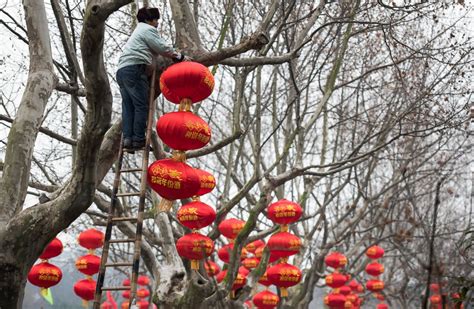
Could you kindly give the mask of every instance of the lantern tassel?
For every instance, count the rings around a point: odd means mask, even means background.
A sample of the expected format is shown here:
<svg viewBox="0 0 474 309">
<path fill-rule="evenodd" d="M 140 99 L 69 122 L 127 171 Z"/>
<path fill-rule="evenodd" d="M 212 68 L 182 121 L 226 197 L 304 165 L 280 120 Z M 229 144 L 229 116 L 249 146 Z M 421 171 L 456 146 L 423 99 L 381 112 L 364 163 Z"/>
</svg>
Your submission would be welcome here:
<svg viewBox="0 0 474 309">
<path fill-rule="evenodd" d="M 191 260 L 191 269 L 194 270 L 199 270 L 199 260 Z"/>
<path fill-rule="evenodd" d="M 158 206 L 159 213 L 160 212 L 169 212 L 173 204 L 173 201 L 162 198 Z"/>
<path fill-rule="evenodd" d="M 180 101 L 178 110 L 181 111 L 190 111 L 191 109 L 192 103 L 191 99 L 187 98 L 184 98 Z"/>
<path fill-rule="evenodd" d="M 287 288 L 283 287 L 281 287 L 280 290 L 281 297 L 284 298 L 288 297 L 288 292 Z"/>
<path fill-rule="evenodd" d="M 82 301 L 82 305 L 84 308 L 88 308 L 89 306 L 89 304 L 87 300 L 83 299 Z"/>
<path fill-rule="evenodd" d="M 289 227 L 286 223 L 285 225 L 281 225 L 280 227 L 280 231 L 283 232 L 287 232 L 289 231 Z"/>
<path fill-rule="evenodd" d="M 174 150 L 172 153 L 172 159 L 175 161 L 181 162 L 185 162 L 186 160 L 186 153 L 183 151 L 178 150 Z"/>
</svg>

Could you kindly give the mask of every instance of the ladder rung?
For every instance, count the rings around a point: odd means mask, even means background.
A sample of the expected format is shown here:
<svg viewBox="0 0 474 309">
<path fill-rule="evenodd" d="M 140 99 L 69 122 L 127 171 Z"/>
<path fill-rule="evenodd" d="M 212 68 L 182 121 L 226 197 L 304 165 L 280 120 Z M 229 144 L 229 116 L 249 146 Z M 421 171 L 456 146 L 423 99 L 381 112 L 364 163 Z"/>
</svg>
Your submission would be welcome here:
<svg viewBox="0 0 474 309">
<path fill-rule="evenodd" d="M 117 193 L 116 197 L 117 195 L 117 197 L 132 196 L 139 196 L 140 194 L 140 192 L 126 192 L 124 193 Z"/>
<path fill-rule="evenodd" d="M 137 221 L 137 218 L 135 217 L 114 217 L 116 218 L 112 218 L 112 222 L 116 222 L 129 221 Z"/>
<path fill-rule="evenodd" d="M 136 239 L 132 238 L 127 238 L 129 239 L 121 239 L 109 240 L 109 243 L 122 243 L 131 242 L 135 242 Z"/>
<path fill-rule="evenodd" d="M 122 173 L 129 172 L 133 172 L 142 171 L 142 169 L 140 168 L 131 168 L 129 169 L 122 169 L 121 171 Z"/>
<path fill-rule="evenodd" d="M 120 286 L 116 287 L 102 287 L 102 291 L 113 291 L 126 290 L 130 290 L 131 287 L 129 286 Z"/>
<path fill-rule="evenodd" d="M 133 263 L 129 262 L 120 262 L 116 263 L 109 263 L 105 264 L 105 267 L 118 267 L 133 266 Z"/>
</svg>

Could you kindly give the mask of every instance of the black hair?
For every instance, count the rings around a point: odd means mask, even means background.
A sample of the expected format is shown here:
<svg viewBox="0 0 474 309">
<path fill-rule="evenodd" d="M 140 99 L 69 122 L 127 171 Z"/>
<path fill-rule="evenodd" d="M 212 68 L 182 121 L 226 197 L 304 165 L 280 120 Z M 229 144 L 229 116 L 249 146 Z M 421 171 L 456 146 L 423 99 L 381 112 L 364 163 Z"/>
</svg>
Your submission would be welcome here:
<svg viewBox="0 0 474 309">
<path fill-rule="evenodd" d="M 139 22 L 144 22 L 149 21 L 160 18 L 160 13 L 158 9 L 159 8 L 154 8 L 142 7 L 144 8 L 139 9 L 137 14 L 137 18 Z"/>
</svg>

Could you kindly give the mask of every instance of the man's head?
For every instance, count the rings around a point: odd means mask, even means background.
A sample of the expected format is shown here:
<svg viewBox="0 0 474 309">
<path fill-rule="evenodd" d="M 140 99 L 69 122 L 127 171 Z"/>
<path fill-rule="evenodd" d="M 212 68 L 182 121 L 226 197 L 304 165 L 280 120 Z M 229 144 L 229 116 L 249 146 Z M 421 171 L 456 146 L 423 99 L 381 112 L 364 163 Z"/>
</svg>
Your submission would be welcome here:
<svg viewBox="0 0 474 309">
<path fill-rule="evenodd" d="M 157 26 L 157 22 L 160 17 L 160 14 L 158 8 L 152 8 L 144 7 L 140 9 L 139 9 L 137 14 L 137 18 L 139 22 L 142 22 L 147 23 L 156 27 Z"/>
</svg>

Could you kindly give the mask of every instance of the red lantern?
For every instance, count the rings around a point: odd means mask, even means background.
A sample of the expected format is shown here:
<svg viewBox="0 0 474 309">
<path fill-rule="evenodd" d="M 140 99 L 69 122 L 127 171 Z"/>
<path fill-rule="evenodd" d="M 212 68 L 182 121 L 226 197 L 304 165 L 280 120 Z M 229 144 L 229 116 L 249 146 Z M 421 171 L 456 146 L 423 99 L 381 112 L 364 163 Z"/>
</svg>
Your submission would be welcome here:
<svg viewBox="0 0 474 309">
<path fill-rule="evenodd" d="M 229 219 L 227 219 L 222 221 L 219 225 L 218 228 L 221 234 L 230 239 L 235 239 L 245 225 L 245 222 L 241 220 L 233 218 Z"/>
<path fill-rule="evenodd" d="M 102 309 L 113 309 L 113 305 L 110 302 L 106 301 L 102 303 L 100 307 Z"/>
<path fill-rule="evenodd" d="M 244 302 L 244 306 L 247 308 L 253 308 L 253 306 L 251 300 L 247 300 Z"/>
<path fill-rule="evenodd" d="M 137 279 L 137 283 L 138 285 L 145 286 L 150 284 L 150 280 L 149 277 L 148 277 L 144 275 L 140 275 Z"/>
<path fill-rule="evenodd" d="M 140 300 L 136 302 L 136 306 L 137 305 L 139 309 L 148 309 L 149 307 L 149 302 L 145 300 Z"/>
<path fill-rule="evenodd" d="M 334 252 L 326 256 L 325 261 L 325 262 L 328 267 L 331 267 L 337 269 L 343 267 L 347 264 L 347 258 L 342 254 L 338 252 Z"/>
<path fill-rule="evenodd" d="M 339 288 L 339 293 L 345 295 L 349 295 L 352 291 L 350 287 L 348 286 L 343 286 Z"/>
<path fill-rule="evenodd" d="M 149 290 L 145 288 L 140 288 L 142 289 L 138 289 L 136 293 L 137 293 L 137 297 L 144 298 L 148 297 L 150 294 Z"/>
<path fill-rule="evenodd" d="M 295 222 L 301 217 L 302 213 L 302 209 L 300 205 L 296 203 L 290 201 L 283 199 L 268 206 L 267 215 L 269 219 L 278 224 L 285 225 Z"/>
<path fill-rule="evenodd" d="M 199 63 L 186 61 L 172 65 L 165 70 L 161 75 L 160 80 L 160 88 L 162 93 L 168 101 L 178 104 L 184 99 L 190 99 L 194 103 L 201 101 L 208 97 L 212 93 L 214 86 L 214 78 L 210 71 L 206 67 Z"/>
<path fill-rule="evenodd" d="M 247 280 L 245 275 L 244 275 L 239 271 L 234 281 L 232 288 L 233 291 L 237 290 L 241 288 L 246 285 Z"/>
<path fill-rule="evenodd" d="M 348 285 L 351 289 L 353 291 L 357 291 L 357 286 L 358 288 L 359 284 L 357 281 L 353 280 L 351 281 L 350 281 Z"/>
<path fill-rule="evenodd" d="M 259 239 L 258 240 L 248 243 L 245 247 L 248 252 L 255 253 L 256 249 L 262 246 L 265 246 L 265 242 L 263 240 Z"/>
<path fill-rule="evenodd" d="M 124 301 L 121 305 L 121 308 L 124 309 L 129 309 L 129 302 L 128 301 Z"/>
<path fill-rule="evenodd" d="M 267 290 L 265 290 L 254 295 L 253 300 L 252 298 L 253 303 L 257 308 L 262 309 L 270 309 L 274 308 L 278 305 L 279 301 L 279 297 L 275 294 Z"/>
<path fill-rule="evenodd" d="M 384 253 L 384 249 L 376 245 L 369 247 L 366 252 L 366 254 L 369 258 L 374 259 L 378 259 L 382 257 L 383 257 Z"/>
<path fill-rule="evenodd" d="M 287 297 L 288 293 L 286 288 L 293 286 L 297 284 L 301 281 L 302 274 L 299 268 L 290 264 L 286 263 L 280 263 L 267 269 L 267 276 L 270 282 L 276 286 L 280 288 L 282 298 L 283 297 Z"/>
<path fill-rule="evenodd" d="M 388 305 L 385 304 L 385 303 L 381 303 L 377 305 L 376 309 L 387 309 L 389 308 Z"/>
<path fill-rule="evenodd" d="M 214 221 L 216 217 L 216 213 L 213 208 L 206 204 L 202 202 L 198 201 L 193 201 L 184 205 L 178 210 L 177 214 L 177 218 L 179 222 L 190 229 L 199 229 L 209 225 Z"/>
<path fill-rule="evenodd" d="M 384 282 L 380 280 L 369 280 L 368 282 L 367 280 L 366 287 L 367 289 L 373 292 L 378 292 L 384 289 Z"/>
<path fill-rule="evenodd" d="M 186 235 L 185 235 L 179 239 L 176 244 L 177 250 L 179 255 L 190 260 L 191 260 L 191 269 L 198 270 L 199 268 L 199 260 L 204 258 L 210 255 L 214 248 L 214 244 L 212 240 L 208 237 L 197 233 L 191 233 Z"/>
<path fill-rule="evenodd" d="M 435 294 L 431 296 L 430 299 L 431 304 L 440 304 L 442 300 L 441 295 L 437 294 Z"/>
<path fill-rule="evenodd" d="M 77 270 L 86 275 L 92 276 L 93 275 L 97 273 L 98 273 L 100 265 L 101 258 L 97 256 L 89 254 L 88 254 L 78 258 L 75 263 Z"/>
<path fill-rule="evenodd" d="M 195 170 L 199 177 L 200 183 L 200 188 L 196 195 L 201 196 L 209 193 L 214 189 L 216 185 L 216 181 L 214 176 L 208 172 L 200 169 L 195 169 Z"/>
<path fill-rule="evenodd" d="M 89 229 L 80 233 L 78 239 L 79 244 L 83 247 L 90 250 L 93 250 L 103 246 L 105 236 L 104 233 L 96 229 Z"/>
<path fill-rule="evenodd" d="M 346 309 L 351 309 L 355 308 L 353 304 L 349 301 L 346 301 L 344 304 L 343 308 Z"/>
<path fill-rule="evenodd" d="M 219 283 L 221 283 L 224 279 L 227 273 L 227 270 L 223 270 L 219 272 L 216 276 L 216 281 Z"/>
<path fill-rule="evenodd" d="M 122 285 L 125 286 L 130 286 L 130 279 L 127 278 L 123 280 Z"/>
<path fill-rule="evenodd" d="M 28 280 L 30 283 L 43 289 L 46 289 L 59 283 L 62 278 L 62 273 L 60 269 L 56 266 L 47 262 L 44 262 L 37 264 L 32 267 L 28 274 Z"/>
<path fill-rule="evenodd" d="M 255 254 L 256 258 L 261 259 L 263 255 L 263 252 L 266 246 L 261 246 L 256 249 Z M 272 263 L 278 260 L 280 258 L 272 254 L 270 254 L 269 261 L 269 263 Z"/>
<path fill-rule="evenodd" d="M 190 166 L 183 162 L 180 162 L 173 159 L 164 159 L 162 160 L 157 160 L 148 167 L 147 179 L 149 186 L 162 197 L 169 200 L 173 200 L 189 198 L 197 194 L 200 188 L 199 178 L 195 170 Z"/>
<path fill-rule="evenodd" d="M 255 257 L 249 257 L 251 258 L 247 258 L 242 261 L 242 265 L 248 269 L 252 269 L 257 267 L 260 261 L 261 260 Z"/>
<path fill-rule="evenodd" d="M 46 247 L 43 251 L 39 257 L 40 259 L 44 259 L 44 260 L 52 258 L 57 256 L 61 254 L 63 250 L 63 245 L 61 241 L 57 238 L 54 238 Z"/>
<path fill-rule="evenodd" d="M 363 293 L 364 291 L 364 287 L 360 284 L 358 284 L 357 289 L 357 293 Z"/>
<path fill-rule="evenodd" d="M 293 234 L 286 232 L 279 232 L 272 235 L 268 241 L 266 246 L 268 246 L 272 256 L 279 258 L 289 257 L 290 256 L 296 254 L 300 251 L 301 245 L 301 239 Z"/>
<path fill-rule="evenodd" d="M 271 285 L 272 283 L 268 280 L 267 271 L 265 271 L 265 273 L 259 278 L 258 283 L 263 284 L 261 285 L 267 286 L 267 287 Z"/>
<path fill-rule="evenodd" d="M 122 292 L 122 297 L 126 299 L 129 299 L 130 297 L 130 291 L 128 290 L 126 290 Z"/>
<path fill-rule="evenodd" d="M 385 299 L 385 297 L 380 293 L 374 293 L 374 297 L 379 300 L 382 301 L 386 300 Z"/>
<path fill-rule="evenodd" d="M 339 308 L 343 307 L 346 301 L 346 297 L 344 295 L 340 294 L 330 293 L 324 299 L 324 303 L 328 306 L 332 308 Z"/>
<path fill-rule="evenodd" d="M 84 279 L 77 282 L 74 286 L 74 293 L 85 301 L 89 301 L 94 299 L 96 286 L 96 281 L 90 278 L 86 279 Z"/>
<path fill-rule="evenodd" d="M 158 120 L 156 126 L 157 132 L 162 141 L 172 149 L 184 151 L 198 149 L 204 147 L 210 141 L 211 135 L 211 131 L 209 126 L 203 119 L 189 111 L 179 111 L 177 112 L 173 112 L 162 115 Z"/>
<path fill-rule="evenodd" d="M 330 274 L 325 277 L 325 281 L 327 286 L 334 288 L 339 288 L 343 286 L 344 286 L 347 281 L 347 277 L 345 275 L 335 272 L 337 273 Z"/>
<path fill-rule="evenodd" d="M 243 266 L 241 266 L 238 268 L 238 272 L 242 274 L 243 276 L 247 277 L 247 275 L 251 272 L 248 269 Z"/>
<path fill-rule="evenodd" d="M 434 293 L 439 293 L 440 287 L 438 283 L 431 283 L 429 287 L 430 290 Z"/>
<path fill-rule="evenodd" d="M 381 275 L 384 271 L 384 266 L 381 264 L 376 262 L 372 262 L 367 265 L 365 270 L 366 270 L 367 273 L 372 276 L 377 276 Z"/>
<path fill-rule="evenodd" d="M 207 260 L 204 264 L 206 272 L 207 272 L 208 276 L 215 276 L 220 272 L 220 268 L 217 263 L 214 262 L 210 260 Z"/>
<path fill-rule="evenodd" d="M 346 295 L 346 301 L 350 301 L 351 303 L 356 304 L 356 303 L 359 299 L 357 295 L 355 294 L 350 294 Z"/>
</svg>

